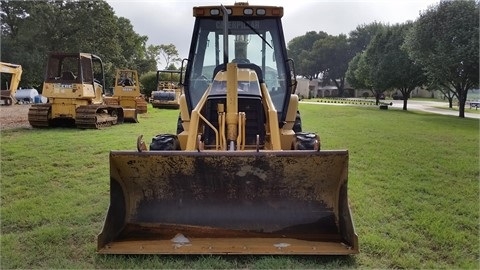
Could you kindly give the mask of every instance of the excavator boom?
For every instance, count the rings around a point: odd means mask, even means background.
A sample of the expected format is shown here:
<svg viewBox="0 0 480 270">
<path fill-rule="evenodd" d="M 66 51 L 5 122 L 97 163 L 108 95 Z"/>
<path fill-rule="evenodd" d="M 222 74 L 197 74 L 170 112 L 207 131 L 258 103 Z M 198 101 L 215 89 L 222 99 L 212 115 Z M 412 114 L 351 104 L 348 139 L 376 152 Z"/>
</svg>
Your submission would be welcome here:
<svg viewBox="0 0 480 270">
<path fill-rule="evenodd" d="M 16 102 L 15 98 L 15 94 L 18 89 L 21 78 L 23 71 L 21 65 L 3 62 L 0 62 L 0 73 L 6 74 L 10 74 L 10 80 L 6 84 L 6 90 L 5 90 L 1 90 L 1 100 L 3 100 L 5 105 L 11 105 Z M 2 84 L 2 89 L 3 89 L 3 82 Z"/>
</svg>

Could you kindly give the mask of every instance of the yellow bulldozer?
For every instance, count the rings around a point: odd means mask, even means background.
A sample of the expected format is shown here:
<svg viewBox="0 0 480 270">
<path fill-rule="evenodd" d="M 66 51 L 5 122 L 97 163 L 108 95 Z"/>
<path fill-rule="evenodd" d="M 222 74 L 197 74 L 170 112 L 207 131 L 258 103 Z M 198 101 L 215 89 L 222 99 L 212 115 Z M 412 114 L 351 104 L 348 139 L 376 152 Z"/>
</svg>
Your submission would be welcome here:
<svg viewBox="0 0 480 270">
<path fill-rule="evenodd" d="M 121 108 L 136 109 L 136 114 L 143 114 L 148 112 L 147 103 L 144 98 L 141 94 L 139 81 L 138 74 L 136 70 L 121 69 L 116 69 L 115 83 L 112 96 L 105 96 L 104 99 L 106 104 L 115 105 L 119 105 L 123 107 Z"/>
<path fill-rule="evenodd" d="M 7 106 L 16 103 L 15 94 L 18 89 L 19 83 L 20 83 L 23 70 L 21 65 L 3 62 L 0 62 L 0 70 L 2 81 L 1 85 L 2 89 L 0 93 L 2 104 Z M 5 80 L 5 84 L 3 74 L 9 74 L 10 79 Z M 5 90 L 3 89 L 5 85 Z"/>
<path fill-rule="evenodd" d="M 189 56 L 185 66 L 185 77 L 181 79 L 184 89 L 180 101 L 180 115 L 177 134 L 159 134 L 153 137 L 148 148 L 141 135 L 137 140 L 137 150 L 110 151 L 110 204 L 102 231 L 98 236 L 97 249 L 100 254 L 267 254 L 290 255 L 345 255 L 358 253 L 359 249 L 347 195 L 348 150 L 321 150 L 319 136 L 314 133 L 293 130 L 298 118 L 298 97 L 295 93 L 296 82 L 293 61 L 288 59 L 281 23 L 283 7 L 237 4 L 229 6 L 215 6 L 193 7 L 195 22 Z"/>
<path fill-rule="evenodd" d="M 178 79 L 174 80 L 174 75 L 178 75 L 182 72 L 174 70 L 158 70 L 156 76 L 157 91 L 152 91 L 150 100 L 153 108 L 157 108 L 178 109 L 180 106 L 179 102 L 180 96 L 182 92 L 180 85 L 178 85 Z M 169 79 L 162 79 L 162 75 L 169 75 Z"/>
<path fill-rule="evenodd" d="M 55 52 L 50 54 L 48 58 L 45 78 L 43 88 L 42 95 L 48 99 L 48 102 L 44 104 L 33 104 L 30 108 L 28 114 L 28 121 L 32 127 L 73 126 L 84 129 L 96 129 L 122 123 L 125 121 L 137 122 L 135 109 L 123 108 L 119 105 L 110 105 L 106 104 L 103 97 L 105 90 L 105 85 L 104 66 L 101 58 L 93 54 L 87 53 L 59 53 Z"/>
</svg>

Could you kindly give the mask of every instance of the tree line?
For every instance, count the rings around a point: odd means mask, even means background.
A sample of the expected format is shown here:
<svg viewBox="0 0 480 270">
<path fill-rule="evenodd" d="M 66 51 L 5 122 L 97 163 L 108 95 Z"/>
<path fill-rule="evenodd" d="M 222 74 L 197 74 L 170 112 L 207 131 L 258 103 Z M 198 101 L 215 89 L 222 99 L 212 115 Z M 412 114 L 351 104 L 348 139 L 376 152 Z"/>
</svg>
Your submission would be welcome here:
<svg viewBox="0 0 480 270">
<path fill-rule="evenodd" d="M 128 19 L 116 16 L 111 6 L 106 1 L 64 1 L 54 0 L 32 1 L 13 1 L 1 0 L 0 4 L 1 28 L 1 58 L 3 62 L 21 64 L 24 71 L 22 77 L 21 86 L 41 89 L 44 76 L 46 62 L 49 52 L 84 52 L 96 54 L 104 61 L 107 87 L 112 84 L 116 68 L 137 70 L 141 74 L 154 73 L 157 69 L 157 63 L 165 64 L 165 68 L 175 69 L 175 62 L 179 60 L 177 48 L 172 44 L 147 45 L 148 37 L 140 35 L 135 32 L 131 23 Z"/>
<path fill-rule="evenodd" d="M 359 26 L 347 35 L 330 35 L 322 31 L 311 31 L 288 42 L 288 54 L 295 62 L 297 73 L 309 79 L 321 77 L 324 83 L 336 84 L 339 96 L 344 96 L 346 81 L 354 88 L 371 90 L 377 98 L 386 90 L 396 89 L 403 95 L 405 111 L 410 93 L 418 86 L 442 91 L 452 104 L 453 97 L 459 100 L 459 116 L 463 117 L 468 89 L 478 88 L 479 72 L 479 2 L 474 0 L 442 1 L 424 11 L 415 22 L 391 25 L 376 22 Z M 106 85 L 112 85 L 115 68 L 135 69 L 147 79 L 145 85 L 151 85 L 159 61 L 166 66 L 162 69 L 176 69 L 175 65 L 180 59 L 174 44 L 147 45 L 148 37 L 137 34 L 128 19 L 116 16 L 111 6 L 103 0 L 77 1 L 55 0 L 21 1 L 1 0 L 0 4 L 1 28 L 1 61 L 21 64 L 24 70 L 21 85 L 41 89 L 47 55 L 51 51 L 70 52 L 91 52 L 101 57 L 105 64 L 106 76 Z M 152 89 L 144 89 L 148 94 Z"/>
<path fill-rule="evenodd" d="M 451 106 L 454 96 L 459 101 L 459 116 L 464 118 L 464 111 L 468 91 L 479 87 L 479 2 L 474 0 L 456 1 L 442 1 L 422 12 L 416 22 L 409 21 L 401 24 L 389 25 L 375 22 L 367 25 L 361 25 L 347 35 L 332 36 L 322 31 L 318 32 L 312 31 L 291 40 L 288 44 L 289 56 L 294 59 L 298 74 L 310 79 L 321 77 L 324 84 L 333 83 L 337 86 L 339 96 L 343 96 L 346 81 L 354 88 L 371 90 L 378 102 L 379 96 L 386 90 L 399 90 L 404 100 L 403 109 L 407 110 L 407 101 L 412 91 L 417 87 L 439 90 L 448 98 Z"/>
</svg>

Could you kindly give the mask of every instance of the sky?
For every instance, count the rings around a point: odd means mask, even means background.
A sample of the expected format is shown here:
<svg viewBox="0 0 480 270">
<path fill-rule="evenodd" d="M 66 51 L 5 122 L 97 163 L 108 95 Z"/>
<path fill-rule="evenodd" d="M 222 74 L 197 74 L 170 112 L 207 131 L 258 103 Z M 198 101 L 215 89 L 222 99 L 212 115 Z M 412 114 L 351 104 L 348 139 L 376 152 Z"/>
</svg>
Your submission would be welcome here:
<svg viewBox="0 0 480 270">
<path fill-rule="evenodd" d="M 419 17 L 420 13 L 426 10 L 431 6 L 438 4 L 439 0 L 262 0 L 249 0 L 249 5 L 268 5 L 284 7 L 284 15 L 282 20 L 287 44 L 293 38 L 301 36 L 310 31 L 323 31 L 331 35 L 347 34 L 351 31 L 355 30 L 357 26 L 374 22 L 381 22 L 387 24 L 403 23 L 410 20 L 414 21 Z M 175 44 L 181 58 L 187 58 L 194 21 L 192 8 L 196 6 L 209 5 L 233 5 L 236 0 L 222 1 L 200 0 L 111 0 L 106 0 L 117 16 L 129 19 L 136 33 L 148 37 L 147 45 Z"/>
</svg>

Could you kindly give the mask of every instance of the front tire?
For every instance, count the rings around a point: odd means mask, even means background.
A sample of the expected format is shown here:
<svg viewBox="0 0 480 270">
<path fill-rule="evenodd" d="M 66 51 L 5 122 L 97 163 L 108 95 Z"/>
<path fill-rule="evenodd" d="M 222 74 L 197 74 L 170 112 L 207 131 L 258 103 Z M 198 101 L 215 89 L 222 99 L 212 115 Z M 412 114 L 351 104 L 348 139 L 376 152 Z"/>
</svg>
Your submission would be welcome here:
<svg viewBox="0 0 480 270">
<path fill-rule="evenodd" d="M 293 127 L 293 131 L 296 133 L 302 132 L 302 125 L 300 113 L 301 112 L 297 111 L 296 116 L 295 122 Z"/>
<path fill-rule="evenodd" d="M 295 140 L 292 147 L 292 150 L 320 150 L 320 139 L 318 135 L 314 133 L 308 132 L 300 132 L 295 134 Z"/>
<path fill-rule="evenodd" d="M 150 145 L 150 151 L 164 151 L 181 150 L 180 148 L 180 144 L 177 136 L 172 134 L 160 134 L 151 139 L 153 140 L 152 141 Z"/>
</svg>

